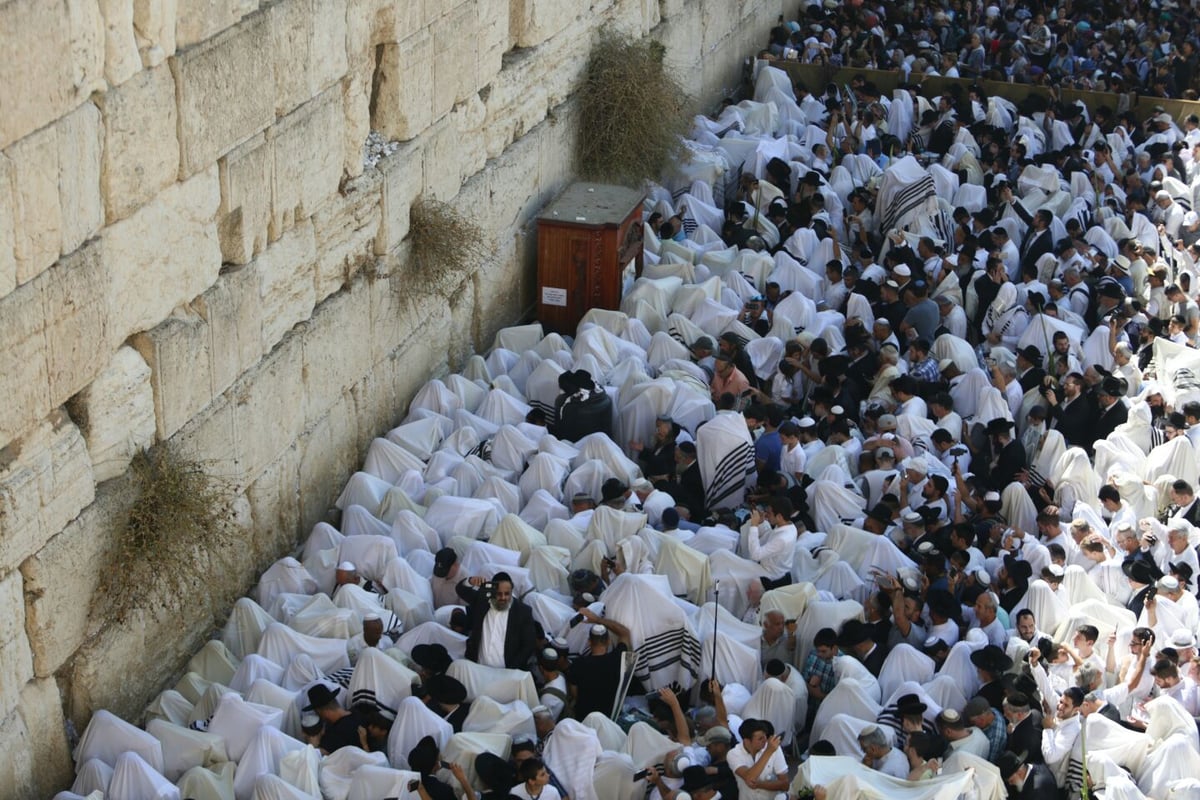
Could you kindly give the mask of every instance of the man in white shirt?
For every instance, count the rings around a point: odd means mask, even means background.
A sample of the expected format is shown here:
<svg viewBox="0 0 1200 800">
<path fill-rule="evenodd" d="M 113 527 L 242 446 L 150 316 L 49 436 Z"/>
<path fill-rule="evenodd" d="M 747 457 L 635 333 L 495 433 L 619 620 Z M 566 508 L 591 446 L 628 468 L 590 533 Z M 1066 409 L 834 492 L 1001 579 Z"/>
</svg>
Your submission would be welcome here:
<svg viewBox="0 0 1200 800">
<path fill-rule="evenodd" d="M 741 744 L 729 751 L 726 760 L 727 764 L 736 777 L 740 800 L 777 800 L 788 788 L 788 767 L 781 749 L 782 738 L 778 734 L 768 737 L 768 725 L 763 720 L 747 719 L 740 725 Z"/>
<path fill-rule="evenodd" d="M 753 509 L 749 520 L 743 527 L 742 531 L 746 538 L 749 559 L 758 563 L 763 572 L 763 586 L 768 589 L 790 584 L 792 579 L 791 573 L 798 531 L 790 519 L 794 510 L 790 501 L 785 497 L 771 497 L 765 509 Z"/>
<path fill-rule="evenodd" d="M 938 715 L 937 722 L 940 733 L 948 742 L 953 752 L 964 751 L 983 759 L 988 760 L 990 744 L 986 736 L 980 729 L 968 725 L 959 712 L 950 708 L 946 708 Z"/>
<path fill-rule="evenodd" d="M 871 725 L 861 731 L 858 737 L 859 744 L 864 753 L 862 763 L 870 768 L 899 779 L 906 780 L 909 774 L 909 763 L 903 753 L 890 745 L 883 731 L 879 726 Z"/>
</svg>

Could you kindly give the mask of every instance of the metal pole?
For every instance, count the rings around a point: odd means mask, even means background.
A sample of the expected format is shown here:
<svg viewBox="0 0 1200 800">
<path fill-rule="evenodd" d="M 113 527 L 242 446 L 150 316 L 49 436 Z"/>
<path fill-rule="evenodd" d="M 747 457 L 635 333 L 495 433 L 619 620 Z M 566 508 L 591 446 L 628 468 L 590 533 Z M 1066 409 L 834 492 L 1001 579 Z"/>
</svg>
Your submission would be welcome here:
<svg viewBox="0 0 1200 800">
<path fill-rule="evenodd" d="M 717 681 L 717 668 L 716 664 L 717 652 L 717 633 L 719 617 L 719 580 L 714 582 L 714 628 L 712 650 L 712 679 Z"/>
</svg>

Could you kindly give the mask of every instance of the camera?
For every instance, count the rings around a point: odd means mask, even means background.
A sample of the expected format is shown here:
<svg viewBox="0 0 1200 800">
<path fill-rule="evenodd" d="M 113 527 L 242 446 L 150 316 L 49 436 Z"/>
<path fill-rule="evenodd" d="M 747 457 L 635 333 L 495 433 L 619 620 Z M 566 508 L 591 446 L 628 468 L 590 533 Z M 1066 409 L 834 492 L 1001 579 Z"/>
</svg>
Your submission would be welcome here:
<svg viewBox="0 0 1200 800">
<path fill-rule="evenodd" d="M 494 581 L 489 580 L 480 585 L 480 590 L 486 598 L 490 600 L 495 597 L 495 585 Z"/>
<path fill-rule="evenodd" d="M 649 769 L 644 769 L 637 772 L 632 776 L 632 780 L 635 782 L 643 780 L 647 777 L 649 773 Z"/>
<path fill-rule="evenodd" d="M 410 792 L 417 792 L 420 785 L 420 780 L 411 780 L 407 785 L 407 790 Z"/>
<path fill-rule="evenodd" d="M 569 621 L 569 626 L 573 628 L 580 624 L 580 623 L 584 621 L 584 615 L 581 613 L 572 617 Z"/>
</svg>

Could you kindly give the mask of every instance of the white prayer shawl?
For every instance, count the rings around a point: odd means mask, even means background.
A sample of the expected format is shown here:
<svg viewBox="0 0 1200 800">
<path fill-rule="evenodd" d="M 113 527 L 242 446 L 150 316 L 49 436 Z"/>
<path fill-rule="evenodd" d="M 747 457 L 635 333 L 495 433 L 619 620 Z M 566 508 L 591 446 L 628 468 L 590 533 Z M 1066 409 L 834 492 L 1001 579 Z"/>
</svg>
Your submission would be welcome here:
<svg viewBox="0 0 1200 800">
<path fill-rule="evenodd" d="M 1140 485 L 1144 471 L 1147 453 L 1143 450 L 1127 434 L 1114 432 L 1107 439 L 1095 442 L 1095 467 L 1097 474 L 1107 479 L 1115 477 L 1126 482 L 1135 481 Z M 1138 516 L 1156 516 L 1156 513 L 1138 511 Z M 1123 490 L 1122 499 L 1128 499 Z"/>
<path fill-rule="evenodd" d="M 176 784 L 181 796 L 190 800 L 235 800 L 234 784 L 235 766 L 231 761 L 212 767 L 195 767 L 187 771 Z"/>
<path fill-rule="evenodd" d="M 291 664 L 294 658 L 302 655 L 311 658 L 317 668 L 327 674 L 350 666 L 345 641 L 319 638 L 302 634 L 281 623 L 273 623 L 264 631 L 258 650 L 258 654 L 278 664 Z"/>
<path fill-rule="evenodd" d="M 425 735 L 432 736 L 440 749 L 444 747 L 453 734 L 452 726 L 438 715 L 424 705 L 419 698 L 409 697 L 401 701 L 393 726 L 388 738 L 387 759 L 395 768 L 408 769 L 407 755 Z"/>
<path fill-rule="evenodd" d="M 83 764 L 92 759 L 96 759 L 115 769 L 120 755 L 129 752 L 135 753 L 156 772 L 161 772 L 165 766 L 161 742 L 151 734 L 141 730 L 101 708 L 94 713 L 72 755 L 76 764 Z"/>
<path fill-rule="evenodd" d="M 868 575 L 872 569 L 878 569 L 888 574 L 894 574 L 903 569 L 916 569 L 916 564 L 901 552 L 892 540 L 845 524 L 830 526 L 825 546 L 837 552 L 843 560 L 850 564 L 859 575 Z"/>
<path fill-rule="evenodd" d="M 160 693 L 146 709 L 147 724 L 154 720 L 161 720 L 186 727 L 189 716 L 194 708 L 194 704 L 188 700 L 179 692 L 173 689 L 167 689 Z"/>
<path fill-rule="evenodd" d="M 388 767 L 388 758 L 382 753 L 377 752 L 369 753 L 358 747 L 350 746 L 340 748 L 323 759 L 319 776 L 319 783 L 321 794 L 327 800 L 348 800 L 354 777 L 360 769 L 383 768 Z"/>
<path fill-rule="evenodd" d="M 252 599 L 246 597 L 237 599 L 222 632 L 222 640 L 234 656 L 241 658 L 256 651 L 263 632 L 274 621 L 266 611 Z"/>
<path fill-rule="evenodd" d="M 440 644 L 445 647 L 452 659 L 459 659 L 464 657 L 467 637 L 452 630 L 442 624 L 432 620 L 412 627 L 399 637 L 396 647 L 405 653 L 411 652 L 412 648 L 422 644 Z"/>
<path fill-rule="evenodd" d="M 617 576 L 604 594 L 606 612 L 629 628 L 633 649 L 637 654 L 635 676 L 649 689 L 657 689 L 676 681 L 683 686 L 690 686 L 696 678 L 700 657 L 699 642 L 683 610 L 673 603 L 670 589 L 662 577 L 627 573 Z"/>
<path fill-rule="evenodd" d="M 391 484 L 369 473 L 360 471 L 352 475 L 335 504 L 338 509 L 344 510 L 353 505 L 358 505 L 366 509 L 368 513 L 374 515 L 378 513 L 379 506 L 388 490 L 392 488 Z"/>
<path fill-rule="evenodd" d="M 880 671 L 878 681 L 882 697 L 893 698 L 898 688 L 908 680 L 923 684 L 933 679 L 936 668 L 935 661 L 906 643 L 900 643 L 889 652 Z"/>
<path fill-rule="evenodd" d="M 1069 507 L 1063 507 L 1064 492 L 1069 489 L 1074 499 L 1073 506 L 1084 505 L 1095 507 L 1098 503 L 1097 499 L 1100 482 L 1088 459 L 1086 452 L 1079 447 L 1072 447 L 1065 451 L 1052 470 L 1051 474 L 1057 476 L 1055 483 L 1055 500 L 1065 514 L 1078 513 Z"/>
<path fill-rule="evenodd" d="M 605 752 L 618 752 L 622 751 L 627 740 L 627 734 L 618 724 L 600 712 L 596 711 L 589 713 L 581 723 L 596 732 L 597 738 Z"/>
<path fill-rule="evenodd" d="M 859 602 L 852 600 L 814 600 L 806 606 L 804 614 L 797 619 L 795 666 L 802 666 L 812 648 L 812 641 L 818 631 L 825 627 L 839 630 L 844 623 L 851 619 L 863 619 L 863 607 Z M 868 673 L 863 680 L 876 687 L 875 692 L 878 693 L 876 678 Z M 845 665 L 844 670 L 853 674 L 853 665 Z"/>
<path fill-rule="evenodd" d="M 418 680 L 417 674 L 376 648 L 366 648 L 360 655 L 348 688 L 351 707 L 361 703 L 372 704 L 389 716 L 393 716 L 404 698 L 411 696 L 411 685 Z"/>
<path fill-rule="evenodd" d="M 279 728 L 283 719 L 283 712 L 277 708 L 248 702 L 236 694 L 231 693 L 223 696 L 208 726 L 208 733 L 224 737 L 230 761 L 239 761 L 257 734 L 260 728 L 265 726 Z"/>
<path fill-rule="evenodd" d="M 427 410 L 444 417 L 452 417 L 455 411 L 463 407 L 462 399 L 452 391 L 439 379 L 429 380 L 417 393 L 409 405 L 409 415 L 407 419 L 412 420 L 419 419 L 414 416 L 418 411 Z"/>
<path fill-rule="evenodd" d="M 109 784 L 107 796 L 120 799 L 125 798 L 132 800 L 180 800 L 180 791 L 153 766 L 144 760 L 136 751 L 126 751 L 117 757 L 111 780 Z"/>
<path fill-rule="evenodd" d="M 528 503 L 535 491 L 542 490 L 549 494 L 555 501 L 563 500 L 563 485 L 570 471 L 570 465 L 566 460 L 554 455 L 538 452 L 530 461 L 528 466 L 519 481 L 523 501 Z"/>
<path fill-rule="evenodd" d="M 244 694 L 257 679 L 265 679 L 273 683 L 278 683 L 283 679 L 284 667 L 252 652 L 241 663 L 229 683 L 231 689 Z"/>
<path fill-rule="evenodd" d="M 826 737 L 826 729 L 838 715 L 842 715 L 866 722 L 876 720 L 883 709 L 879 702 L 878 685 L 873 683 L 864 685 L 860 678 L 840 677 L 836 685 L 819 706 L 811 726 L 810 736 L 817 740 Z M 839 667 L 844 659 L 857 660 L 850 656 L 840 656 L 834 664 Z"/>
<path fill-rule="evenodd" d="M 538 693 L 533 681 L 532 674 L 524 670 L 490 667 L 461 659 L 453 662 L 447 671 L 448 675 L 460 681 L 467 690 L 467 697 L 470 702 L 478 697 L 487 696 L 498 702 L 507 703 L 519 700 L 530 707 L 538 705 Z"/>
<path fill-rule="evenodd" d="M 208 641 L 189 661 L 186 668 L 186 672 L 194 672 L 209 681 L 227 684 L 231 681 L 237 669 L 239 662 L 237 658 L 233 656 L 220 640 L 214 639 Z"/>
<path fill-rule="evenodd" d="M 481 781 L 474 768 L 476 757 L 483 752 L 488 752 L 506 760 L 510 757 L 513 738 L 506 734 L 496 733 L 464 732 L 453 735 L 443 750 L 442 756 L 445 761 L 462 766 L 470 785 L 481 786 Z"/>
<path fill-rule="evenodd" d="M 255 599 L 264 606 L 270 606 L 276 595 L 282 592 L 291 592 L 309 594 L 319 591 L 317 582 L 301 563 L 290 555 L 277 561 L 263 573 L 254 591 Z"/>
<path fill-rule="evenodd" d="M 635 765 L 649 766 L 661 763 L 666 756 L 673 751 L 679 749 L 679 745 L 655 728 L 644 722 L 636 722 L 630 728 L 621 752 L 633 758 Z"/>
<path fill-rule="evenodd" d="M 856 491 L 849 489 L 841 483 L 825 480 L 816 480 L 808 489 L 811 509 L 814 521 L 818 530 L 831 531 L 838 526 L 844 525 L 861 517 L 865 509 L 865 499 Z"/>
<path fill-rule="evenodd" d="M 258 730 L 244 754 L 238 762 L 234 778 L 234 789 L 236 800 L 251 800 L 258 777 L 265 774 L 278 774 L 282 758 L 291 753 L 304 750 L 307 745 L 283 733 L 275 728 L 264 726 Z"/>
<path fill-rule="evenodd" d="M 438 498 L 431 503 L 425 516 L 425 522 L 436 530 L 445 542 L 454 536 L 463 536 L 474 539 L 485 539 L 491 536 L 500 521 L 502 514 L 499 508 L 491 500 L 450 496 L 446 495 Z M 523 499 L 528 499 L 522 486 Z M 539 454 L 535 460 L 544 454 Z"/>
<path fill-rule="evenodd" d="M 962 709 L 968 701 L 962 687 L 947 675 L 937 674 L 933 679 L 923 684 L 922 688 L 935 703 L 944 709 L 949 708 Z"/>
<path fill-rule="evenodd" d="M 746 480 L 754 470 L 753 442 L 742 415 L 730 412 L 723 412 L 717 414 L 696 432 L 697 455 L 705 491 L 706 506 L 713 509 L 731 508 L 740 505 L 743 499 Z"/>
<path fill-rule="evenodd" d="M 790 743 L 797 722 L 796 715 L 796 694 L 787 684 L 774 677 L 767 677 L 754 691 L 743 712 L 745 718 L 759 719 L 769 721 L 773 726 L 777 734 L 781 736 L 785 745 Z"/>
<path fill-rule="evenodd" d="M 522 702 L 500 703 L 484 695 L 475 699 L 462 727 L 463 732 L 500 734 L 508 736 L 515 741 L 535 741 L 537 737 L 532 713 L 529 706 Z"/>
<path fill-rule="evenodd" d="M 595 764 L 603 751 L 595 731 L 574 720 L 563 720 L 558 723 L 545 749 L 545 762 L 559 779 L 571 797 L 580 800 L 598 800 L 593 780 Z"/>
<path fill-rule="evenodd" d="M 988 644 L 987 636 L 979 628 L 971 628 L 962 640 L 952 646 L 949 653 L 938 674 L 947 676 L 960 687 L 964 696 L 970 697 L 976 694 L 981 685 L 976 668 L 970 660 L 970 655 Z"/>
<path fill-rule="evenodd" d="M 373 763 L 365 763 L 353 769 L 345 789 L 344 800 L 373 800 L 377 798 L 405 798 L 409 800 L 418 796 L 416 792 L 409 792 L 407 787 L 410 782 L 419 779 L 419 773 L 406 770 L 397 770 L 386 766 Z"/>
<path fill-rule="evenodd" d="M 1026 593 L 1016 605 L 1016 610 L 1027 608 L 1034 613 L 1034 617 L 1040 630 L 1051 632 L 1056 632 L 1069 611 L 1068 605 L 1060 595 L 1050 588 L 1049 584 L 1039 578 L 1032 581 Z M 1040 570 L 1035 570 L 1035 574 L 1040 574 Z"/>
<path fill-rule="evenodd" d="M 71 788 L 71 794 L 80 797 L 87 797 L 94 792 L 98 792 L 102 795 L 107 791 L 113 775 L 113 767 L 98 758 L 93 758 L 77 765 L 76 776 Z M 56 795 L 56 799 L 61 795 Z"/>
<path fill-rule="evenodd" d="M 710 624 L 706 638 L 700 642 L 700 674 L 703 678 L 716 677 L 721 684 L 736 683 L 752 689 L 758 686 L 762 670 L 759 647 L 757 642 L 752 645 L 719 634 L 714 640 Z"/>
<path fill-rule="evenodd" d="M 1153 448 L 1147 456 L 1142 475 L 1145 480 L 1153 482 L 1162 477 L 1169 475 L 1186 481 L 1194 487 L 1197 483 L 1197 479 L 1200 474 L 1200 462 L 1197 458 L 1195 450 L 1188 438 L 1184 436 L 1177 437 Z"/>
<path fill-rule="evenodd" d="M 602 542 L 606 553 L 615 556 L 619 542 L 636 535 L 646 525 L 647 515 L 639 512 L 626 512 L 606 506 L 599 506 L 591 518 L 585 535 L 587 539 Z"/>
</svg>

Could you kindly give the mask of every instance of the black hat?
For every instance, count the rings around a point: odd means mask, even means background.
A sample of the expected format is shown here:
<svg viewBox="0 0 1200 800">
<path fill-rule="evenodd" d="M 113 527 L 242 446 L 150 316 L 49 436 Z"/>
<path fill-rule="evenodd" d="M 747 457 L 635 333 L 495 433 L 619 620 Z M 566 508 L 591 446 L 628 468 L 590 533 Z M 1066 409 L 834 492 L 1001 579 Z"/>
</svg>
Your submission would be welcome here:
<svg viewBox="0 0 1200 800">
<path fill-rule="evenodd" d="M 419 666 L 433 674 L 444 673 L 451 665 L 452 659 L 445 646 L 439 643 L 419 644 L 412 648 L 410 655 L 411 660 Z"/>
<path fill-rule="evenodd" d="M 610 478 L 603 482 L 601 489 L 602 501 L 606 503 L 623 497 L 624 493 L 628 490 L 628 486 L 624 482 L 617 478 Z"/>
<path fill-rule="evenodd" d="M 1119 398 L 1123 396 L 1124 392 L 1119 381 L 1121 380 L 1111 375 L 1102 380 L 1099 387 L 1099 392 L 1106 395 Z"/>
<path fill-rule="evenodd" d="M 310 707 L 315 710 L 318 710 L 338 703 L 336 694 L 327 686 L 323 683 L 319 683 L 309 688 L 307 694 Z"/>
<path fill-rule="evenodd" d="M 745 340 L 732 331 L 726 331 L 719 336 L 720 341 L 723 341 L 738 347 L 744 346 Z"/>
<path fill-rule="evenodd" d="M 426 685 L 430 694 L 436 702 L 447 706 L 458 705 L 466 701 L 467 697 L 466 687 L 458 680 L 446 674 L 438 674 L 430 678 Z"/>
<path fill-rule="evenodd" d="M 970 658 L 972 664 L 993 674 L 997 675 L 1007 672 L 1013 666 L 1013 660 L 997 645 L 990 644 L 971 653 Z"/>
<path fill-rule="evenodd" d="M 1027 582 L 1032 576 L 1032 566 L 1027 560 L 1019 559 L 1009 554 L 1004 556 L 1003 561 L 1005 567 L 1009 575 L 1017 582 Z"/>
<path fill-rule="evenodd" d="M 1126 296 L 1124 290 L 1115 280 L 1109 283 L 1102 282 L 1098 285 L 1100 296 L 1106 297 L 1112 299 L 1123 300 Z"/>
<path fill-rule="evenodd" d="M 832 355 L 822 359 L 819 363 L 819 371 L 822 377 L 831 377 L 844 374 L 848 368 L 850 363 L 849 358 L 843 355 Z"/>
<path fill-rule="evenodd" d="M 852 619 L 845 623 L 839 635 L 838 643 L 840 647 L 852 647 L 865 641 L 870 638 L 868 627 L 864 622 Z"/>
<path fill-rule="evenodd" d="M 824 182 L 821 176 L 816 170 L 810 170 L 801 177 L 800 182 L 806 184 L 814 186 L 820 186 Z"/>
<path fill-rule="evenodd" d="M 423 774 L 429 774 L 435 771 L 438 764 L 439 747 L 432 736 L 424 736 L 409 752 L 407 758 L 410 769 Z"/>
<path fill-rule="evenodd" d="M 1181 560 L 1180 562 L 1170 562 L 1168 566 L 1172 574 L 1176 575 L 1184 586 L 1190 586 L 1193 575 L 1193 570 L 1190 564 Z"/>
<path fill-rule="evenodd" d="M 1186 418 L 1182 413 L 1175 411 L 1167 415 L 1167 424 L 1178 430 L 1187 430 L 1188 426 Z"/>
<path fill-rule="evenodd" d="M 988 422 L 985 430 L 987 435 L 998 435 L 1007 433 L 1013 428 L 1013 422 L 1002 418 L 995 418 Z"/>
<path fill-rule="evenodd" d="M 581 568 L 572 572 L 569 577 L 569 585 L 574 594 L 579 594 L 592 588 L 599 579 L 597 575 L 590 570 Z"/>
<path fill-rule="evenodd" d="M 483 751 L 476 756 L 474 763 L 475 771 L 482 781 L 487 787 L 495 792 L 503 793 L 516 784 L 517 780 L 514 767 L 506 760 L 489 751 Z"/>
<path fill-rule="evenodd" d="M 915 694 L 907 694 L 900 697 L 897 702 L 897 713 L 901 716 L 916 716 L 923 715 L 928 706 L 920 700 L 919 696 Z"/>
<path fill-rule="evenodd" d="M 928 606 L 931 611 L 945 617 L 956 620 L 961 617 L 962 607 L 956 598 L 948 590 L 931 589 L 928 594 L 926 600 Z"/>
<path fill-rule="evenodd" d="M 707 336 L 701 336 L 694 341 L 691 346 L 691 350 L 705 350 L 712 351 L 715 346 L 712 339 Z"/>
<path fill-rule="evenodd" d="M 890 524 L 892 517 L 891 509 L 886 504 L 878 503 L 869 510 L 868 517 L 876 520 L 885 524 Z"/>
<path fill-rule="evenodd" d="M 1042 355 L 1039 349 L 1033 345 L 1028 345 L 1017 350 L 1017 354 L 1021 356 L 1034 365 L 1039 366 L 1042 362 Z"/>
<path fill-rule="evenodd" d="M 1007 751 L 999 756 L 996 763 L 998 767 L 1003 781 L 1005 782 L 1025 764 L 1026 756 L 1024 752 L 1017 754 L 1010 751 Z"/>
<path fill-rule="evenodd" d="M 1148 585 L 1153 583 L 1163 576 L 1157 565 L 1144 560 L 1136 558 L 1122 562 L 1122 571 L 1128 579 L 1140 584 Z"/>
<path fill-rule="evenodd" d="M 709 775 L 706 767 L 699 765 L 687 766 L 682 772 L 681 776 L 683 780 L 682 791 L 690 794 L 694 792 L 710 788 L 714 785 L 714 777 Z"/>
<path fill-rule="evenodd" d="M 433 575 L 439 578 L 446 578 L 450 570 L 457 560 L 457 554 L 451 547 L 446 547 L 439 550 L 435 556 L 435 562 L 433 570 Z"/>
</svg>

